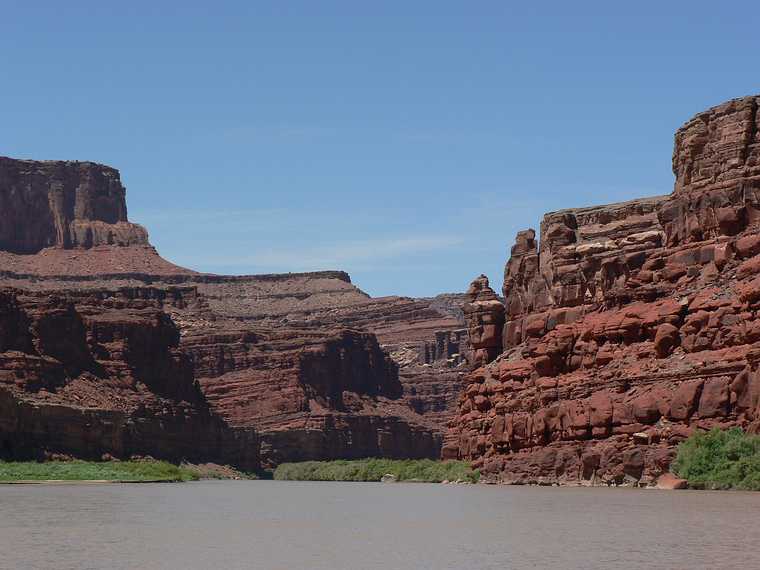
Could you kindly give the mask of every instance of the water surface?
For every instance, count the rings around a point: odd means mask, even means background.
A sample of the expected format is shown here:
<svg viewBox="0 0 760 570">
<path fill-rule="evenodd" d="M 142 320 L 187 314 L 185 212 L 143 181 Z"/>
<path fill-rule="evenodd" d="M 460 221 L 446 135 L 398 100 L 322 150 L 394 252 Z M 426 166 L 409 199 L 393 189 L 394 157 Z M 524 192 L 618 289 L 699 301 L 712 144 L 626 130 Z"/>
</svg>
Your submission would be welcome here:
<svg viewBox="0 0 760 570">
<path fill-rule="evenodd" d="M 32 569 L 225 569 L 320 570 L 414 570 L 555 569 L 679 569 L 760 568 L 760 493 L 635 490 L 354 483 L 313 483 L 258 481 L 213 481 L 197 483 L 83 486 L 0 486 L 0 567 Z"/>
</svg>

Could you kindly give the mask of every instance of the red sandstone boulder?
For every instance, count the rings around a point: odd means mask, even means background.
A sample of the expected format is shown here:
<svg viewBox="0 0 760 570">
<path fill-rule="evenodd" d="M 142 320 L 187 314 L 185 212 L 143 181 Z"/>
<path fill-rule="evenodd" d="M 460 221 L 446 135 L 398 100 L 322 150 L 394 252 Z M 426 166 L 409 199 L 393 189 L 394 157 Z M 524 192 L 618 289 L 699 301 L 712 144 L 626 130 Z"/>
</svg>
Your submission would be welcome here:
<svg viewBox="0 0 760 570">
<path fill-rule="evenodd" d="M 674 393 L 671 403 L 670 412 L 670 418 L 681 421 L 686 420 L 694 413 L 698 404 L 704 383 L 701 379 L 681 383 Z"/>
<path fill-rule="evenodd" d="M 727 414 L 729 401 L 729 378 L 711 378 L 705 382 L 702 391 L 697 412 L 700 418 L 706 418 L 724 416 Z"/>
<path fill-rule="evenodd" d="M 688 481 L 677 477 L 671 473 L 665 473 L 657 479 L 656 486 L 657 489 L 670 490 L 688 489 Z"/>
<path fill-rule="evenodd" d="M 678 328 L 668 323 L 664 323 L 657 328 L 657 330 L 654 341 L 655 348 L 658 358 L 666 358 L 678 344 L 680 340 Z"/>
</svg>

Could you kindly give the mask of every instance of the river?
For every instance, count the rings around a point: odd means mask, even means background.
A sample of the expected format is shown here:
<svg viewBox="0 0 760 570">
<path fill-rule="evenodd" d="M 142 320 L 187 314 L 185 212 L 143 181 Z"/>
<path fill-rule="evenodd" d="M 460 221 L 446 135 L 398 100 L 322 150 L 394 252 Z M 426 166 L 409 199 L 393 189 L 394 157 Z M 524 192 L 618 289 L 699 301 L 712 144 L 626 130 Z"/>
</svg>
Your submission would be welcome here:
<svg viewBox="0 0 760 570">
<path fill-rule="evenodd" d="M 131 569 L 394 570 L 575 569 L 701 569 L 760 568 L 760 493 L 675 491 L 593 488 L 556 488 L 355 483 L 310 483 L 263 481 L 208 481 L 180 484 L 0 486 L 0 567 L 11 569 Z"/>
</svg>

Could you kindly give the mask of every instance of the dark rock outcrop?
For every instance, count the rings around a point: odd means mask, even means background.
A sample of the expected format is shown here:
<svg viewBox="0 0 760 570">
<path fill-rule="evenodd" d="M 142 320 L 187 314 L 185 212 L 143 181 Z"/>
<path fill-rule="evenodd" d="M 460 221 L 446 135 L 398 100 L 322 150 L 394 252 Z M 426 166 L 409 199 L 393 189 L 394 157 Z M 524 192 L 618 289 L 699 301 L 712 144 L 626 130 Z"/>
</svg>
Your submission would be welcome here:
<svg viewBox="0 0 760 570">
<path fill-rule="evenodd" d="M 234 430 L 212 413 L 193 375 L 193 364 L 189 355 L 178 348 L 179 332 L 167 314 L 162 311 L 150 290 L 77 294 L 70 292 L 50 295 L 3 289 L 0 295 L 0 455 L 13 458 L 36 457 L 47 452 L 69 454 L 81 457 L 148 455 L 175 460 L 210 461 L 233 464 L 250 471 L 259 467 L 257 437 L 253 429 Z"/>
</svg>

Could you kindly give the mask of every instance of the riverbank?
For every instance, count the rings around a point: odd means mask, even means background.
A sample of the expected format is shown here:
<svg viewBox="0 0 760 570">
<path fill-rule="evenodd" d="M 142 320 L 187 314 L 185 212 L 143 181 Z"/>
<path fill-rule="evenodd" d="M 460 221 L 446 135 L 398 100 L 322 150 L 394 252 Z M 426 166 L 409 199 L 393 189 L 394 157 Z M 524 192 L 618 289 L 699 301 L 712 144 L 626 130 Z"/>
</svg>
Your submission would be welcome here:
<svg viewBox="0 0 760 570">
<path fill-rule="evenodd" d="M 201 477 L 196 470 L 185 466 L 178 466 L 164 461 L 148 460 L 116 461 L 94 461 L 72 460 L 70 461 L 23 462 L 0 462 L 0 483 L 9 484 L 70 483 L 115 483 L 180 482 L 196 480 Z"/>
<path fill-rule="evenodd" d="M 437 483 L 446 482 L 476 483 L 479 479 L 479 472 L 472 469 L 469 463 L 460 461 L 437 461 L 428 459 L 416 460 L 397 460 L 368 458 L 357 460 L 312 461 L 293 463 L 285 463 L 278 466 L 273 473 L 274 480 L 305 481 L 335 481 L 368 482 L 393 481 Z"/>
<path fill-rule="evenodd" d="M 715 428 L 708 432 L 697 432 L 679 445 L 676 459 L 673 465 L 673 472 L 678 476 L 688 480 L 688 486 L 695 489 L 760 491 L 760 436 L 745 433 L 739 428 L 724 430 Z"/>
</svg>

